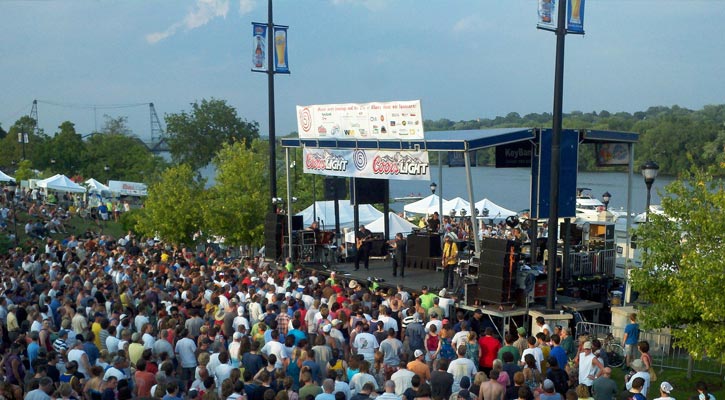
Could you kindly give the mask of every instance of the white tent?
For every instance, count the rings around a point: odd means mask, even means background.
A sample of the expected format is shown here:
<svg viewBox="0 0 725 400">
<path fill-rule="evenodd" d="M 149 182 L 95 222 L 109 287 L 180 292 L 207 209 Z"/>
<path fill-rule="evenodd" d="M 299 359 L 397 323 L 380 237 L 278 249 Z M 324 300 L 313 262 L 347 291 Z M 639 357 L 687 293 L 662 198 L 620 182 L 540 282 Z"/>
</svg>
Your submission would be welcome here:
<svg viewBox="0 0 725 400">
<path fill-rule="evenodd" d="M 470 212 L 470 203 L 460 197 L 456 197 L 456 198 L 443 202 L 443 206 L 442 209 L 443 215 L 450 215 L 451 210 L 455 210 L 458 215 L 460 215 L 460 210 L 465 209 L 468 215 Z M 439 205 L 437 204 L 429 208 L 428 213 L 431 214 L 439 210 Z"/>
<path fill-rule="evenodd" d="M 479 210 L 479 216 L 483 216 L 484 210 L 488 210 L 488 214 L 483 218 L 499 219 L 503 219 L 509 216 L 517 215 L 517 212 L 506 209 L 496 204 L 490 200 L 486 198 L 475 203 L 475 208 Z"/>
<path fill-rule="evenodd" d="M 8 182 L 15 181 L 15 179 L 4 173 L 5 172 L 0 171 L 0 182 Z"/>
<path fill-rule="evenodd" d="M 95 178 L 91 178 L 84 182 L 84 184 L 88 187 L 88 191 L 91 193 L 99 193 L 99 194 L 103 191 L 109 191 L 109 187 L 94 179 Z"/>
<path fill-rule="evenodd" d="M 333 229 L 335 225 L 334 201 L 319 201 L 297 214 L 303 216 L 304 226 L 306 227 L 312 224 L 313 220 L 313 207 L 316 207 L 316 216 L 320 221 L 320 228 L 327 230 Z M 354 226 L 354 211 L 353 207 L 348 200 L 338 200 L 339 207 L 340 229 L 351 228 Z M 359 216 L 360 224 L 368 224 L 383 216 L 383 213 L 368 204 L 359 204 Z"/>
<path fill-rule="evenodd" d="M 422 199 L 404 206 L 404 213 L 424 214 L 428 214 L 430 209 L 433 207 L 437 208 L 439 204 L 439 196 L 435 194 L 432 194 Z M 444 203 L 447 200 L 443 199 Z"/>
<path fill-rule="evenodd" d="M 65 176 L 66 175 L 58 174 L 54 176 L 37 182 L 37 186 L 49 190 L 53 190 L 62 192 L 83 193 L 87 192 L 85 188 L 77 184 Z"/>
<path fill-rule="evenodd" d="M 388 240 L 392 240 L 397 233 L 403 233 L 404 235 L 412 231 L 416 226 L 393 212 L 389 212 L 388 216 L 389 220 L 389 233 Z M 384 216 L 381 217 L 365 226 L 367 229 L 374 233 L 380 233 L 384 232 Z M 355 232 L 350 231 L 345 236 L 345 241 L 349 243 L 355 243 Z"/>
</svg>

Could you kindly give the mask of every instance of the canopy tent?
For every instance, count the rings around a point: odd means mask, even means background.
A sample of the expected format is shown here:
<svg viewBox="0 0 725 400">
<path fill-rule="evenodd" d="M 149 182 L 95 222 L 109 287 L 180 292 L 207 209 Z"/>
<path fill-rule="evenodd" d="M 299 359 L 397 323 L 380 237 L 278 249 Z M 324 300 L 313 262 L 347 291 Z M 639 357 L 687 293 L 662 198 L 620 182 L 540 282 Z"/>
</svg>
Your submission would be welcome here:
<svg viewBox="0 0 725 400">
<path fill-rule="evenodd" d="M 87 192 L 85 188 L 77 184 L 64 175 L 58 174 L 54 176 L 37 182 L 37 186 L 43 188 L 47 190 L 53 190 L 62 192 L 83 193 Z"/>
<path fill-rule="evenodd" d="M 109 191 L 109 187 L 94 179 L 95 178 L 90 178 L 83 183 L 88 187 L 88 191 L 91 193 L 99 193 L 99 194 L 104 191 Z"/>
<path fill-rule="evenodd" d="M 0 182 L 13 182 L 16 180 L 12 177 L 11 177 L 3 172 L 1 170 L 0 172 Z"/>
<path fill-rule="evenodd" d="M 424 198 L 404 206 L 404 212 L 406 213 L 425 214 L 429 213 L 429 209 L 433 207 L 437 209 L 439 202 L 439 196 L 435 194 L 432 194 Z M 446 201 L 444 198 L 444 202 Z"/>
<path fill-rule="evenodd" d="M 308 226 L 312 224 L 315 213 L 320 222 L 321 228 L 329 229 L 335 225 L 334 201 L 319 201 L 297 214 L 303 216 L 304 226 Z M 353 207 L 348 200 L 338 200 L 339 208 L 340 228 L 352 228 L 353 224 L 354 212 Z M 383 213 L 372 206 L 368 204 L 359 204 L 359 216 L 360 224 L 368 224 L 383 216 Z M 313 214 L 313 207 L 317 209 Z"/>
<path fill-rule="evenodd" d="M 395 235 L 398 233 L 406 234 L 412 231 L 416 226 L 393 212 L 388 212 L 389 230 L 388 240 L 394 239 Z M 366 228 L 372 232 L 384 232 L 384 216 L 381 216 L 380 218 L 366 225 Z M 355 243 L 355 232 L 349 232 L 345 234 L 345 241 L 348 243 Z"/>
<path fill-rule="evenodd" d="M 479 212 L 479 216 L 486 218 L 497 219 L 517 215 L 517 212 L 509 210 L 498 205 L 486 198 L 475 203 L 475 207 Z"/>
<path fill-rule="evenodd" d="M 453 209 L 460 215 L 460 211 L 465 209 L 470 216 L 470 203 L 460 197 L 456 197 L 456 198 L 443 202 L 442 209 L 443 215 L 449 215 Z M 431 214 L 439 210 L 439 205 L 437 204 L 429 208 L 428 213 Z"/>
</svg>

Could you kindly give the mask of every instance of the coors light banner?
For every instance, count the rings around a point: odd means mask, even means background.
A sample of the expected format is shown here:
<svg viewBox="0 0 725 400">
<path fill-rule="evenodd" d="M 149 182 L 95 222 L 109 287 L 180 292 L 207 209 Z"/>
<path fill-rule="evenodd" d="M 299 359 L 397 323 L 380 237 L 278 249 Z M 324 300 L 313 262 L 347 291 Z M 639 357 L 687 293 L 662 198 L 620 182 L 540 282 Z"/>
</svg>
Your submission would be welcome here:
<svg viewBox="0 0 725 400">
<path fill-rule="evenodd" d="M 404 180 L 430 180 L 429 161 L 427 151 L 392 151 L 368 149 L 341 150 L 333 149 L 318 149 L 304 148 L 303 154 L 304 158 L 304 173 L 308 173 L 333 176 Z"/>
</svg>

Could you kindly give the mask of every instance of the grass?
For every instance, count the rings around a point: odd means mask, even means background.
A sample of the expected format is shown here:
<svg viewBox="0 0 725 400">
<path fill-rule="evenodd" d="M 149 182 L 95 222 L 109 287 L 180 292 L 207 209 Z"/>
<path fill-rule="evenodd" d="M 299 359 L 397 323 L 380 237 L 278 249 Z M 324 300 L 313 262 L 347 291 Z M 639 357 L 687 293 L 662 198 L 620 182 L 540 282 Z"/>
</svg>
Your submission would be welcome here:
<svg viewBox="0 0 725 400">
<path fill-rule="evenodd" d="M 698 381 L 702 381 L 706 383 L 710 392 L 714 395 L 716 399 L 725 399 L 725 388 L 723 385 L 723 377 L 715 374 L 693 373 L 692 379 L 687 379 L 687 370 L 671 369 L 665 369 L 661 371 L 656 368 L 657 378 L 657 382 L 653 382 L 652 387 L 648 392 L 648 398 L 652 399 L 659 397 L 659 385 L 664 381 L 669 382 L 675 388 L 671 396 L 680 400 L 685 400 L 692 396 L 698 394 L 694 387 Z M 620 368 L 613 368 L 612 379 L 624 388 L 624 371 Z"/>
<path fill-rule="evenodd" d="M 100 225 L 90 218 L 85 219 L 75 214 L 70 220 L 65 222 L 67 233 L 51 233 L 48 237 L 60 242 L 74 234 L 78 237 L 82 237 L 88 229 L 98 234 L 112 235 L 116 239 L 125 233 L 122 224 L 111 221 L 102 222 Z M 45 245 L 45 241 L 28 237 L 25 233 L 25 225 L 30 218 L 25 212 L 20 212 L 18 217 L 17 226 L 17 230 L 18 238 L 17 242 L 19 246 L 27 249 L 33 246 L 40 246 L 41 248 Z M 14 233 L 15 228 L 12 223 L 7 227 L 8 233 Z"/>
</svg>

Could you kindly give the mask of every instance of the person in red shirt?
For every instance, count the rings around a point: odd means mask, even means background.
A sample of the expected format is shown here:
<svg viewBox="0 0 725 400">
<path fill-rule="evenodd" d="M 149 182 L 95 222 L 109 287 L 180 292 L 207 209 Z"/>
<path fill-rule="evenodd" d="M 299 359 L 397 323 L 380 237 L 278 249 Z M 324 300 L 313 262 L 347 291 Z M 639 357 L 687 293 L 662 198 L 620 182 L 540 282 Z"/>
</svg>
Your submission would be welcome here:
<svg viewBox="0 0 725 400">
<path fill-rule="evenodd" d="M 481 356 L 479 362 L 480 366 L 480 370 L 484 372 L 488 375 L 492 369 L 493 365 L 493 361 L 497 358 L 497 354 L 501 347 L 501 344 L 499 340 L 493 337 L 493 330 L 491 327 L 487 327 L 484 332 L 484 336 L 479 339 L 479 345 L 481 349 Z"/>
<path fill-rule="evenodd" d="M 135 384 L 135 388 L 137 392 L 135 397 L 139 398 L 146 397 L 151 397 L 150 389 L 156 384 L 155 376 L 153 373 L 146 371 L 146 361 L 142 359 L 136 363 L 136 371 L 134 376 L 136 385 Z"/>
</svg>

